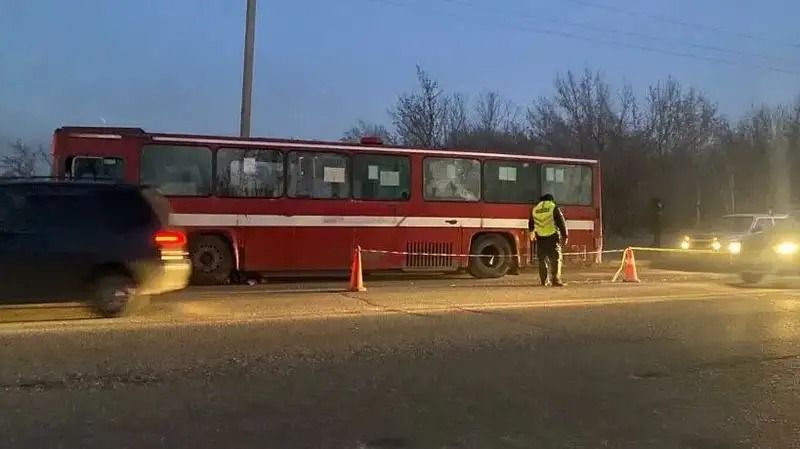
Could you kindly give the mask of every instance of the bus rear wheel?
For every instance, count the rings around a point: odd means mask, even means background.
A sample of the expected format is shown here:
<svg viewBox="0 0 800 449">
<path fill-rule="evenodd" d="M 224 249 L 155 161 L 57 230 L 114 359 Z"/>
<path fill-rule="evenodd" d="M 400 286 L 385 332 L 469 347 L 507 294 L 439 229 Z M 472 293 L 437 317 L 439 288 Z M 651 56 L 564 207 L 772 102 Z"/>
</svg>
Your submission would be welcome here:
<svg viewBox="0 0 800 449">
<path fill-rule="evenodd" d="M 512 263 L 511 259 L 512 253 L 512 249 L 511 245 L 506 238 L 498 234 L 489 234 L 477 238 L 471 246 L 471 254 L 479 256 L 470 258 L 468 269 L 469 273 L 474 277 L 479 278 L 497 278 L 502 277 L 510 270 Z"/>
<path fill-rule="evenodd" d="M 207 285 L 216 285 L 228 283 L 234 266 L 232 252 L 229 245 L 223 238 L 212 235 L 200 235 L 190 240 L 190 255 L 192 262 L 192 282 L 196 284 Z"/>
</svg>

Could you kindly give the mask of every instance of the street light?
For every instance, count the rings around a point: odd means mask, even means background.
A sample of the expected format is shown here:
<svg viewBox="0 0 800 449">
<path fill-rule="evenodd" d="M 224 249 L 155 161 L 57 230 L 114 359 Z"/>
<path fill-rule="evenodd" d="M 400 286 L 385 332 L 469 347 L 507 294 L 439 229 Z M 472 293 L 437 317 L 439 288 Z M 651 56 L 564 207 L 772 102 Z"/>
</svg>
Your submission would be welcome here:
<svg viewBox="0 0 800 449">
<path fill-rule="evenodd" d="M 243 69 L 241 106 L 240 127 L 240 137 L 250 137 L 253 70 L 255 32 L 256 0 L 247 0 L 245 37 Z"/>
</svg>

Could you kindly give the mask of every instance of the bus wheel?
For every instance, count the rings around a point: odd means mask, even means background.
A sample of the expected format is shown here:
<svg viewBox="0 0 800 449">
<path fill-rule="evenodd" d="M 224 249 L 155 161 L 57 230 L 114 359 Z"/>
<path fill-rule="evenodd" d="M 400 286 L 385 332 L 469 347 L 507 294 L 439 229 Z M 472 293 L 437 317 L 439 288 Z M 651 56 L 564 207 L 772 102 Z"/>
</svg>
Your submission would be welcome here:
<svg viewBox="0 0 800 449">
<path fill-rule="evenodd" d="M 229 282 L 233 266 L 233 259 L 232 252 L 227 242 L 221 237 L 209 235 L 201 235 L 190 240 L 190 251 L 193 271 L 192 276 L 192 281 L 196 284 L 211 285 L 225 284 Z"/>
<path fill-rule="evenodd" d="M 502 277 L 509 271 L 511 264 L 512 249 L 508 240 L 501 235 L 497 234 L 491 234 L 478 237 L 471 246 L 471 254 L 480 255 L 480 257 L 470 257 L 468 270 L 471 275 L 477 278 L 497 278 Z"/>
</svg>

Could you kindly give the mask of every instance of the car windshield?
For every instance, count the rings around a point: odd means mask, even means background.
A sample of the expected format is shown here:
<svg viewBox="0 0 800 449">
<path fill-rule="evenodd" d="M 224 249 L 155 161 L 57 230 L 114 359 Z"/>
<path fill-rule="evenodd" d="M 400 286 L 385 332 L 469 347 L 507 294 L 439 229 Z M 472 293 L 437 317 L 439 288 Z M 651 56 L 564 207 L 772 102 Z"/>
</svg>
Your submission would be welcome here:
<svg viewBox="0 0 800 449">
<path fill-rule="evenodd" d="M 750 228 L 753 222 L 753 218 L 746 216 L 724 216 L 711 222 L 707 229 L 719 232 L 747 232 Z"/>
</svg>

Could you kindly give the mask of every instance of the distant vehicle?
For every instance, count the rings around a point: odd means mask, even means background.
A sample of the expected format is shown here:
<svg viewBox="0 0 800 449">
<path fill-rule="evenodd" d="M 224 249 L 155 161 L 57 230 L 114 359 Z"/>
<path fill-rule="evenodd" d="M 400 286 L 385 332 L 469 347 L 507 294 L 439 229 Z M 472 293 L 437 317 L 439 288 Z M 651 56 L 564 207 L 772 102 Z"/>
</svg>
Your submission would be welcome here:
<svg viewBox="0 0 800 449">
<path fill-rule="evenodd" d="M 727 252 L 731 254 L 738 254 L 741 247 L 740 241 L 747 236 L 772 228 L 782 220 L 786 219 L 788 215 L 752 214 L 729 214 L 721 217 L 709 223 L 702 224 L 687 232 L 683 235 L 678 245 L 682 249 L 704 250 L 718 252 Z"/>
<path fill-rule="evenodd" d="M 104 316 L 113 317 L 127 314 L 140 309 L 147 304 L 149 296 L 182 289 L 187 286 L 191 269 L 185 246 L 187 241 L 184 231 L 169 226 L 170 205 L 155 189 L 112 182 L 59 180 L 30 178 L 26 179 L 0 179 L 0 305 L 48 303 L 83 302 Z"/>
<path fill-rule="evenodd" d="M 602 247 L 600 169 L 597 160 L 449 149 L 426 149 L 390 146 L 370 137 L 356 143 L 152 133 L 136 128 L 64 127 L 55 131 L 53 139 L 53 175 L 75 177 L 102 175 L 157 187 L 169 200 L 174 210 L 172 223 L 187 228 L 195 282 L 205 284 L 221 284 L 252 274 L 268 277 L 346 274 L 356 245 L 376 252 L 365 252 L 362 259 L 364 271 L 400 270 L 407 272 L 450 272 L 464 269 L 479 279 L 501 277 L 529 263 L 530 245 L 527 229 L 531 207 L 545 191 L 553 194 L 563 211 L 570 233 L 570 251 L 587 255 Z"/>
<path fill-rule="evenodd" d="M 776 275 L 780 276 L 787 275 L 793 276 L 800 275 L 800 223 L 795 217 L 789 217 L 772 228 L 760 233 L 750 235 L 742 239 L 740 246 L 740 253 L 736 259 L 736 263 L 740 271 L 740 278 L 747 283 L 759 283 L 766 275 Z"/>
</svg>

